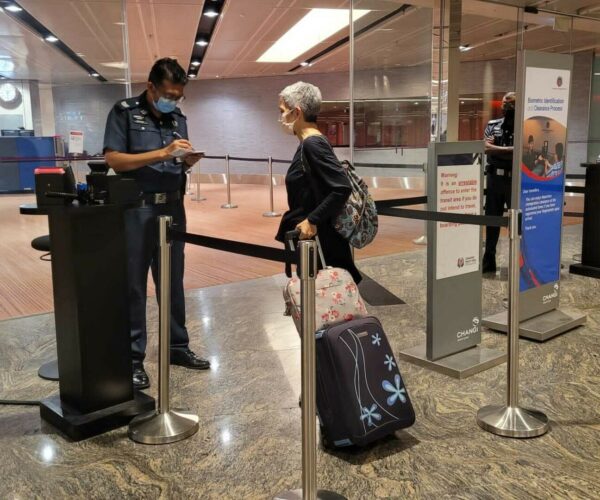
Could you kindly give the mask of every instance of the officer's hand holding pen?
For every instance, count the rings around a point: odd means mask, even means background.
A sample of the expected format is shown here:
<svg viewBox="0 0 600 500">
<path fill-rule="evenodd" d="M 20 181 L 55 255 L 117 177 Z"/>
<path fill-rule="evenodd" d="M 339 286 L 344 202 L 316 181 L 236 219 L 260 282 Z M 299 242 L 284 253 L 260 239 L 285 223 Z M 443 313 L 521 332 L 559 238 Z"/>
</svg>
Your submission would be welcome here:
<svg viewBox="0 0 600 500">
<path fill-rule="evenodd" d="M 186 150 L 194 150 L 191 144 L 188 140 L 182 139 L 176 139 L 162 150 L 167 156 L 172 157 L 181 156 L 177 154 L 177 151 Z"/>
</svg>

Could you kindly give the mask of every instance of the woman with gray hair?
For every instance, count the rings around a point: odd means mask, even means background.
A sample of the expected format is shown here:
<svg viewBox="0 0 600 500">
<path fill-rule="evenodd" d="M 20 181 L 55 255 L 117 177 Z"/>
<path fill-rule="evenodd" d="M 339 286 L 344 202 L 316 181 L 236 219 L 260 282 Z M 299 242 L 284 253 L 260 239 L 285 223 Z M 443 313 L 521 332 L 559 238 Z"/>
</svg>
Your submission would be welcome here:
<svg viewBox="0 0 600 500">
<path fill-rule="evenodd" d="M 296 136 L 300 143 L 285 178 L 289 210 L 283 215 L 276 239 L 283 243 L 286 232 L 299 229 L 301 239 L 309 239 L 318 234 L 327 266 L 344 268 L 349 272 L 358 284 L 362 278 L 354 263 L 348 241 L 336 232 L 333 226 L 333 220 L 343 208 L 352 191 L 350 181 L 327 139 L 320 132 L 316 123 L 322 100 L 320 89 L 310 83 L 298 82 L 283 89 L 279 96 L 280 123 L 284 132 Z"/>
</svg>

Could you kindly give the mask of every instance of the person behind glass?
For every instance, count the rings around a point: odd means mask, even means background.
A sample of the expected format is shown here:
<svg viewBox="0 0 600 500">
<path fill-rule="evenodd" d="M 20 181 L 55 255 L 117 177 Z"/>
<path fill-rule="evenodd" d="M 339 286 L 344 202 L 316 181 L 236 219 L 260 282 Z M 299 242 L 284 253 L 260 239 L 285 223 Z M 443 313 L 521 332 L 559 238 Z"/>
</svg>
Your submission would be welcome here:
<svg viewBox="0 0 600 500">
<path fill-rule="evenodd" d="M 327 139 L 321 134 L 316 123 L 322 100 L 320 89 L 310 83 L 298 82 L 283 89 L 279 96 L 280 125 L 285 133 L 296 136 L 300 143 L 287 172 L 285 180 L 289 209 L 283 216 L 276 237 L 277 241 L 283 242 L 286 232 L 296 229 L 300 230 L 300 239 L 310 239 L 318 235 L 327 266 L 345 268 L 352 276 L 355 282 L 359 283 L 362 278 L 354 263 L 349 243 L 333 229 L 333 219 L 342 210 L 352 191 L 350 181 Z"/>
<path fill-rule="evenodd" d="M 502 216 L 506 207 L 510 208 L 511 203 L 514 130 L 514 125 L 516 94 L 510 91 L 503 98 L 502 103 L 503 117 L 499 119 L 489 120 L 484 132 L 485 146 L 485 152 L 487 156 L 486 179 L 486 185 L 487 191 L 485 205 L 485 215 Z M 496 249 L 500 231 L 499 227 L 486 226 L 486 237 L 482 268 L 482 273 L 496 273 Z"/>
<path fill-rule="evenodd" d="M 186 171 L 201 158 L 200 154 L 179 155 L 184 151 L 193 149 L 188 139 L 186 117 L 176 105 L 183 100 L 183 93 L 187 80 L 186 72 L 175 59 L 164 58 L 156 61 L 150 72 L 146 89 L 140 96 L 119 101 L 112 109 L 107 120 L 104 142 L 104 152 L 107 163 L 116 172 L 137 182 L 143 193 L 141 207 L 128 210 L 125 219 L 127 235 L 130 312 L 134 389 L 149 388 L 150 382 L 143 365 L 147 341 L 146 318 L 146 305 L 148 272 L 151 268 L 158 295 L 158 215 L 171 215 L 174 228 L 185 232 L 186 218 L 183 200 Z M 171 340 L 170 363 L 194 369 L 206 369 L 211 366 L 208 361 L 199 357 L 189 349 L 189 338 L 185 323 L 185 307 L 183 283 L 184 263 L 184 243 L 173 241 L 171 256 Z"/>
</svg>

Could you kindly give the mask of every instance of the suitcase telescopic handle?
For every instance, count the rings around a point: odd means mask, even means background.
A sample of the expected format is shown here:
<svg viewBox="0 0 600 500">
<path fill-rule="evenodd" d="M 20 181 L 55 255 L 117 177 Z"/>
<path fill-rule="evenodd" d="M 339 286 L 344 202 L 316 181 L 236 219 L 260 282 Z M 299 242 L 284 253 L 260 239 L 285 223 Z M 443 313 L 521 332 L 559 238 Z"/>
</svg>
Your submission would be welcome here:
<svg viewBox="0 0 600 500">
<path fill-rule="evenodd" d="M 295 244 L 294 242 L 299 239 L 300 233 L 299 229 L 294 229 L 296 230 L 289 231 L 285 233 L 285 245 L 287 249 L 288 247 L 290 251 L 295 252 Z"/>
<path fill-rule="evenodd" d="M 299 241 L 300 232 L 297 228 L 296 230 L 285 232 L 285 245 L 290 251 L 295 252 L 296 250 L 296 246 L 295 241 Z M 327 268 L 327 265 L 325 261 L 324 255 L 320 241 L 318 236 L 315 236 L 315 240 L 317 244 L 318 255 L 321 262 L 323 269 Z"/>
</svg>

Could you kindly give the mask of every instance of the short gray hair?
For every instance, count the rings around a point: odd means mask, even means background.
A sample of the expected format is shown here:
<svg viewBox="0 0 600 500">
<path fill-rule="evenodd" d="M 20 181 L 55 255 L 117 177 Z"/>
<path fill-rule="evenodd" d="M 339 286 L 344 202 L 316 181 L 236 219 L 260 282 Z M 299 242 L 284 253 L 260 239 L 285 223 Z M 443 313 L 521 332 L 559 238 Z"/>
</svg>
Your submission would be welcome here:
<svg viewBox="0 0 600 500">
<path fill-rule="evenodd" d="M 300 81 L 284 88 L 279 95 L 288 108 L 292 109 L 298 107 L 303 111 L 306 122 L 315 122 L 320 111 L 322 101 L 322 97 L 320 89 L 312 84 Z"/>
</svg>

